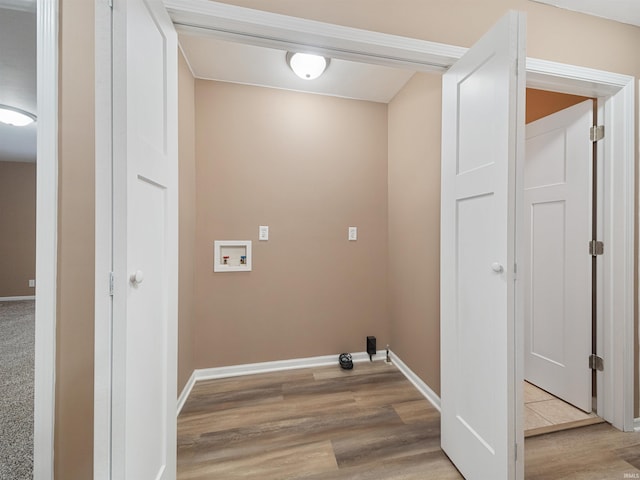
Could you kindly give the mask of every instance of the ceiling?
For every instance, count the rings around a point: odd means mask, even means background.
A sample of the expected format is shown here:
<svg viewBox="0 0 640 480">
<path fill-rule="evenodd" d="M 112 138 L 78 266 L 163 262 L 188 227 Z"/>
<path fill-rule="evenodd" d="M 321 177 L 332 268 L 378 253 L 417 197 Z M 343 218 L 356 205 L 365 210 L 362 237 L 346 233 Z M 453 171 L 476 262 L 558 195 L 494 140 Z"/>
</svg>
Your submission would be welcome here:
<svg viewBox="0 0 640 480">
<path fill-rule="evenodd" d="M 0 0 L 0 70 L 0 105 L 12 106 L 36 114 L 36 27 L 35 0 Z M 35 122 L 27 127 L 19 127 L 11 126 L 0 123 L 0 161 L 17 161 L 36 162 L 36 152 L 37 126 Z"/>
<path fill-rule="evenodd" d="M 195 77 L 201 79 L 214 80 L 306 92 L 384 103 L 388 103 L 413 75 L 414 71 L 335 59 L 332 59 L 325 73 L 316 80 L 304 80 L 297 77 L 289 68 L 285 59 L 286 51 L 226 41 L 207 36 L 199 36 L 179 34 L 179 42 Z"/>
<path fill-rule="evenodd" d="M 532 0 L 534 1 L 566 9 L 610 19 L 616 21 L 633 25 L 640 26 L 640 0 Z"/>
</svg>

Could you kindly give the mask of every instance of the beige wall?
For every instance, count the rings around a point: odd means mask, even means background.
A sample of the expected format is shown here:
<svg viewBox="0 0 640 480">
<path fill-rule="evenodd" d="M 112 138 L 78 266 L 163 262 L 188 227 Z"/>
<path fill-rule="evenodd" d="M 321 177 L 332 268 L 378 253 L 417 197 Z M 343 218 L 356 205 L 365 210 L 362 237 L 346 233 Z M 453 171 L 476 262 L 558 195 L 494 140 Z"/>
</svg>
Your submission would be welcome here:
<svg viewBox="0 0 640 480">
<path fill-rule="evenodd" d="M 196 80 L 197 235 L 196 240 L 196 324 L 193 330 L 196 368 L 201 368 L 365 350 L 365 336 L 375 334 L 381 347 L 388 343 L 386 203 L 387 177 L 387 105 L 240 85 Z M 213 273 L 213 240 L 253 240 L 253 272 Z M 269 241 L 258 242 L 258 225 L 270 226 Z M 347 241 L 347 226 L 358 226 L 358 241 Z"/>
<path fill-rule="evenodd" d="M 177 390 L 179 394 L 188 380 L 194 368 L 193 357 L 192 326 L 194 322 L 195 260 L 194 254 L 195 242 L 195 214 L 196 210 L 195 175 L 195 81 L 181 52 L 179 52 L 178 71 L 178 83 L 179 95 L 178 99 L 179 117 L 179 289 L 178 312 L 179 321 L 178 326 L 178 381 Z"/>
<path fill-rule="evenodd" d="M 36 183 L 36 164 L 20 162 L 0 162 L 0 273 L 0 297 L 23 296 L 35 295 L 35 288 L 29 287 L 28 281 L 35 278 Z"/>
<path fill-rule="evenodd" d="M 55 436 L 55 479 L 84 480 L 92 478 L 93 458 L 93 391 L 95 248 L 94 224 L 95 217 L 94 186 L 95 158 L 94 135 L 94 47 L 93 2 L 82 0 L 61 0 L 60 11 L 59 185 L 57 320 L 57 346 Z"/>
<path fill-rule="evenodd" d="M 433 120 L 441 116 L 441 76 L 431 74 L 416 74 L 389 104 L 388 132 L 389 138 L 388 194 L 389 216 L 388 230 L 389 242 L 389 289 L 392 350 L 439 395 L 440 389 L 440 314 L 439 310 L 440 220 L 440 122 Z"/>
</svg>

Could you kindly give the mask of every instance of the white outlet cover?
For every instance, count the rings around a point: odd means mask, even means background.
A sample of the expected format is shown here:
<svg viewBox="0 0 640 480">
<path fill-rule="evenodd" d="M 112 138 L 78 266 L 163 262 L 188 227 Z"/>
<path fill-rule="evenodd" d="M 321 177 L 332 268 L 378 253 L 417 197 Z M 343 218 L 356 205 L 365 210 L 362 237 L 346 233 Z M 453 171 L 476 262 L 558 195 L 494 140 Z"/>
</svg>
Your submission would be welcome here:
<svg viewBox="0 0 640 480">
<path fill-rule="evenodd" d="M 348 239 L 349 241 L 353 241 L 357 240 L 357 227 L 353 226 L 350 226 L 348 229 Z"/>
<path fill-rule="evenodd" d="M 268 240 L 269 238 L 269 227 L 267 226 L 259 226 L 259 240 L 264 241 Z"/>
</svg>

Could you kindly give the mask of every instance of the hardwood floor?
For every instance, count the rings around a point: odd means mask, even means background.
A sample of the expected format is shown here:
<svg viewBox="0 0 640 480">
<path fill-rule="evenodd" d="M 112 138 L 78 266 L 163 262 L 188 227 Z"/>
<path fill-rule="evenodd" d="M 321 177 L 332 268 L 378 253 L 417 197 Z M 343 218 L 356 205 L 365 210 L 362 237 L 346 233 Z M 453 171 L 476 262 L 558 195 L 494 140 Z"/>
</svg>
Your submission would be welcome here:
<svg viewBox="0 0 640 480">
<path fill-rule="evenodd" d="M 210 479 L 310 480 L 341 479 L 366 480 L 458 479 L 462 478 L 440 448 L 440 418 L 438 412 L 394 366 L 379 361 L 371 363 L 357 363 L 353 371 L 344 371 L 337 366 L 295 370 L 197 382 L 178 419 L 178 480 Z M 532 479 L 579 478 L 583 479 L 640 478 L 623 474 L 640 474 L 640 434 L 624 434 L 604 424 L 526 439 L 526 477 Z"/>
</svg>

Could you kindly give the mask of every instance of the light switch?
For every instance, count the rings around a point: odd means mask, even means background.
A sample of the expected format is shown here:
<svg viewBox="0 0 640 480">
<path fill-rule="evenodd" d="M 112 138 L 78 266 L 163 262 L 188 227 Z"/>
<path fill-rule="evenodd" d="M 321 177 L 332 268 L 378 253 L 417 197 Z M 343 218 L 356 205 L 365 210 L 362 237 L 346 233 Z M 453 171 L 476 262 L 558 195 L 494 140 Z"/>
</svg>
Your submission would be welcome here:
<svg viewBox="0 0 640 480">
<path fill-rule="evenodd" d="M 30 279 L 28 282 L 29 287 L 35 287 L 35 281 L 34 279 Z"/>
<path fill-rule="evenodd" d="M 265 241 L 269 239 L 269 227 L 267 226 L 259 226 L 259 240 L 261 241 Z"/>
<path fill-rule="evenodd" d="M 353 226 L 350 226 L 348 229 L 348 240 L 351 241 L 356 241 L 357 239 L 357 227 Z"/>
</svg>

